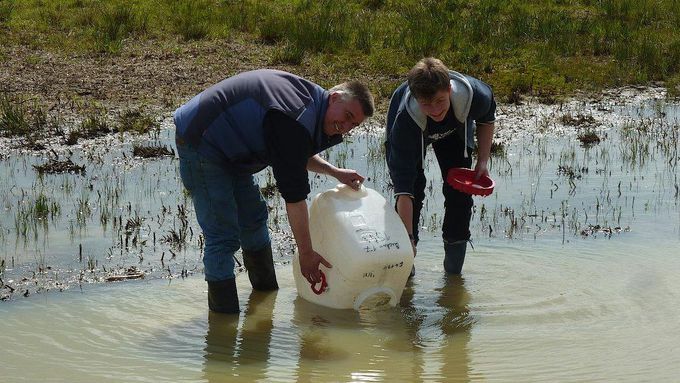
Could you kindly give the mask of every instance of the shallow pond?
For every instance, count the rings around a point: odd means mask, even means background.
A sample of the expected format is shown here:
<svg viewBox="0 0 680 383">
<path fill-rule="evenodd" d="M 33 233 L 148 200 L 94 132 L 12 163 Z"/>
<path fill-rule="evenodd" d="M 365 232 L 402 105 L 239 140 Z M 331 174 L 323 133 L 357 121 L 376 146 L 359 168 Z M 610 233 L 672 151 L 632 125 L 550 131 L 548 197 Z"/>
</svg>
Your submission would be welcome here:
<svg viewBox="0 0 680 383">
<path fill-rule="evenodd" d="M 428 156 L 429 187 L 414 278 L 407 285 L 398 307 L 366 307 L 361 311 L 324 309 L 297 298 L 289 260 L 292 252 L 283 205 L 276 194 L 269 198 L 280 290 L 271 294 L 251 293 L 246 276 L 237 276 L 242 312 L 238 318 L 208 314 L 200 255 L 201 239 L 190 204 L 178 184 L 176 161 L 171 157 L 149 160 L 131 158 L 129 140 L 116 137 L 73 150 L 73 163 L 88 164 L 85 175 L 62 174 L 37 177 L 32 165 L 44 163 L 46 159 L 16 154 L 0 162 L 2 283 L 5 302 L 0 302 L 0 346 L 3 352 L 0 374 L 4 381 L 154 381 L 499 381 L 673 381 L 680 373 L 680 324 L 680 279 L 680 198 L 678 194 L 678 106 L 640 103 L 637 107 L 610 107 L 591 128 L 602 141 L 585 149 L 577 138 L 580 127 L 554 134 L 540 134 L 540 128 L 506 141 L 503 153 L 492 158 L 491 175 L 498 183 L 492 196 L 476 199 L 472 226 L 474 250 L 470 248 L 462 277 L 445 278 L 442 271 L 440 178 L 432 152 Z M 368 178 L 366 185 L 390 197 L 379 136 L 363 132 L 327 153 L 330 161 L 358 169 Z M 170 129 L 164 129 L 158 137 L 138 140 L 172 147 Z M 313 178 L 314 193 L 334 185 L 333 179 Z M 145 279 L 106 283 L 107 279 L 131 279 L 143 274 Z M 263 172 L 259 180 L 266 189 L 272 180 Z M 527 130 L 544 120 L 526 118 Z"/>
</svg>

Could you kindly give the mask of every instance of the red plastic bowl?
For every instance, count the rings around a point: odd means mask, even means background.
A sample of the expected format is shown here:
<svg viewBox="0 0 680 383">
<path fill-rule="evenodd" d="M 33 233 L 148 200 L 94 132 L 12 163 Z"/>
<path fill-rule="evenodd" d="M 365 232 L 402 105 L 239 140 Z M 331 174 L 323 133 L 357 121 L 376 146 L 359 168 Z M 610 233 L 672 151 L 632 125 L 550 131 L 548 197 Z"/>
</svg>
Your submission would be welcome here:
<svg viewBox="0 0 680 383">
<path fill-rule="evenodd" d="M 495 182 L 488 176 L 483 176 L 479 179 L 475 181 L 475 171 L 467 168 L 453 168 L 449 170 L 447 177 L 447 183 L 455 189 L 468 194 L 482 196 L 487 196 L 491 194 L 495 186 Z"/>
</svg>

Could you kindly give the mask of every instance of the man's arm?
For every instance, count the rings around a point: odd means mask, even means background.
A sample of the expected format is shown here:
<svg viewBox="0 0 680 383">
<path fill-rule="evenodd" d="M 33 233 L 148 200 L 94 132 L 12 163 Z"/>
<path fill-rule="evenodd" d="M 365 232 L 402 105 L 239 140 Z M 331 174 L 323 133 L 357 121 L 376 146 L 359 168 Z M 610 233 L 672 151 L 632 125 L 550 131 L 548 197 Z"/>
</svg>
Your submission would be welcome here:
<svg viewBox="0 0 680 383">
<path fill-rule="evenodd" d="M 488 164 L 494 131 L 494 127 L 496 104 L 492 89 L 489 85 L 480 80 L 472 78 L 471 83 L 474 90 L 472 104 L 469 117 L 475 120 L 476 123 L 478 154 L 477 162 L 475 166 L 476 176 L 476 180 L 483 175 L 488 176 Z"/>
<path fill-rule="evenodd" d="M 417 252 L 416 249 L 416 245 L 413 236 L 414 231 L 413 228 L 413 200 L 411 196 L 404 194 L 397 196 L 397 205 L 396 203 L 397 212 L 401 219 L 410 237 L 415 258 Z"/>
<path fill-rule="evenodd" d="M 475 166 L 476 176 L 477 179 L 483 175 L 488 176 L 488 165 L 495 126 L 493 122 L 487 123 L 477 123 L 478 156 L 477 162 Z"/>
<path fill-rule="evenodd" d="M 311 283 L 316 283 L 320 281 L 319 264 L 324 264 L 327 268 L 332 266 L 317 253 L 312 248 L 309 230 L 309 222 L 306 198 L 310 190 L 306 166 L 312 151 L 312 141 L 305 129 L 295 120 L 278 111 L 268 111 L 263 122 L 267 149 L 278 188 L 286 203 L 286 207 L 289 223 L 298 248 L 300 265 L 303 276 Z"/>
<path fill-rule="evenodd" d="M 294 203 L 286 203 L 286 207 L 289 221 L 296 242 L 298 247 L 299 261 L 302 275 L 311 283 L 315 284 L 321 281 L 321 277 L 318 264 L 322 264 L 331 269 L 331 264 L 315 251 L 313 250 L 310 236 L 308 212 L 306 200 L 302 200 Z"/>
<path fill-rule="evenodd" d="M 386 148 L 388 168 L 393 185 L 396 198 L 396 209 L 408 233 L 412 237 L 414 232 L 413 221 L 413 198 L 415 181 L 417 177 L 422 154 L 422 130 L 406 115 L 402 114 L 396 118 L 392 126 L 388 131 L 388 139 L 389 143 Z M 411 239 L 415 257 L 416 253 L 415 241 Z"/>
<path fill-rule="evenodd" d="M 313 171 L 317 173 L 329 175 L 334 177 L 342 183 L 350 186 L 355 189 L 358 189 L 365 178 L 356 171 L 352 169 L 344 169 L 335 167 L 317 154 L 310 158 L 307 163 L 307 170 Z"/>
</svg>

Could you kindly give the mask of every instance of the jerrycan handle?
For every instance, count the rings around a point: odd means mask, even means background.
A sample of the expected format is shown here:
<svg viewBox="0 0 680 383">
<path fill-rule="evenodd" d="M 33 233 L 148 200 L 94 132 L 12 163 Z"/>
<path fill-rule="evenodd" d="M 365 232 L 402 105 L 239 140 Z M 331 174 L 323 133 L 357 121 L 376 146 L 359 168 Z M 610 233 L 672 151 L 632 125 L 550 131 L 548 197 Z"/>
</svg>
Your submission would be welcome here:
<svg viewBox="0 0 680 383">
<path fill-rule="evenodd" d="M 328 286 L 325 275 L 322 270 L 321 272 L 320 270 L 321 278 L 321 285 L 319 289 L 316 289 L 316 284 L 311 284 L 311 288 L 313 292 L 317 295 L 321 294 L 326 290 Z"/>
</svg>

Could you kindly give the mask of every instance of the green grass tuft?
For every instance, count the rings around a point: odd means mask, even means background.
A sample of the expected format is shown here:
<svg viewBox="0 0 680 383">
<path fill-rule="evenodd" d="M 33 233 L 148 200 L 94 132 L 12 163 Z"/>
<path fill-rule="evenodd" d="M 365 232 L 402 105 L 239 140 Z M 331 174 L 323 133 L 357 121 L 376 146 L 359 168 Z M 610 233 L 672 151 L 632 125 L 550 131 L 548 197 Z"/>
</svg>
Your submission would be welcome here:
<svg viewBox="0 0 680 383">
<path fill-rule="evenodd" d="M 143 33 L 147 28 L 147 19 L 143 17 L 138 17 L 130 6 L 125 4 L 119 4 L 109 8 L 102 9 L 102 16 L 95 21 L 95 43 L 100 52 L 118 53 L 122 48 L 124 39 L 128 38 L 131 34 L 136 32 Z"/>
<path fill-rule="evenodd" d="M 156 131 L 160 129 L 160 124 L 152 117 L 146 114 L 139 109 L 128 109 L 119 114 L 119 125 L 117 130 L 121 133 L 128 132 L 139 134 L 147 133 L 152 131 Z"/>
<path fill-rule="evenodd" d="M 4 24 L 5 23 L 10 20 L 11 17 L 14 9 L 14 1 L 12 0 L 3 0 L 5 1 L 0 1 L 0 25 Z"/>
<path fill-rule="evenodd" d="M 0 134 L 7 136 L 27 135 L 30 131 L 30 128 L 28 112 L 22 103 L 18 103 L 13 99 L 6 95 L 2 95 L 0 98 Z"/>
<path fill-rule="evenodd" d="M 99 112 L 89 112 L 81 123 L 79 128 L 72 130 L 68 135 L 66 139 L 66 145 L 73 145 L 77 143 L 79 139 L 89 139 L 104 136 L 112 131 L 108 124 L 104 115 Z"/>
<path fill-rule="evenodd" d="M 174 2 L 173 7 L 174 13 L 173 24 L 176 32 L 182 36 L 186 40 L 199 40 L 208 36 L 210 28 L 209 22 L 210 16 L 209 17 L 210 10 L 209 1 L 178 1 Z"/>
<path fill-rule="evenodd" d="M 12 97 L 4 93 L 0 95 L 0 135 L 9 137 L 20 136 L 28 137 L 32 142 L 43 136 L 48 128 L 48 116 L 46 111 L 38 103 L 17 97 Z"/>
<path fill-rule="evenodd" d="M 299 46 L 295 44 L 287 42 L 279 46 L 275 51 L 272 58 L 272 64 L 284 64 L 299 65 L 303 62 L 305 55 L 305 50 Z"/>
</svg>

